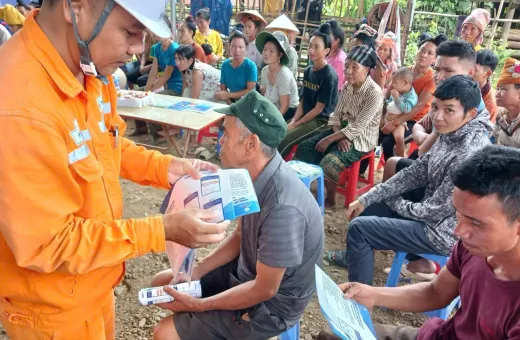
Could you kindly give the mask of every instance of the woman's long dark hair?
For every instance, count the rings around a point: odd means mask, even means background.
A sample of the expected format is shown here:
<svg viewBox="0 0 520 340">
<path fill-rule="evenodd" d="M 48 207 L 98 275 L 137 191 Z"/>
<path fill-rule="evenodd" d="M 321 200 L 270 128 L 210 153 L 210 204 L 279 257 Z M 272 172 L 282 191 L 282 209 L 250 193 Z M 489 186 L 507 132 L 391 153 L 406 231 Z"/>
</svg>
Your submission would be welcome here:
<svg viewBox="0 0 520 340">
<path fill-rule="evenodd" d="M 197 30 L 197 27 L 194 20 L 192 16 L 191 15 L 187 17 L 186 16 L 185 23 L 188 29 L 192 31 L 192 38 L 194 37 Z"/>
<path fill-rule="evenodd" d="M 315 37 L 319 37 L 323 40 L 325 47 L 330 49 L 332 45 L 331 33 L 332 33 L 331 27 L 329 23 L 325 23 L 320 26 L 318 30 L 314 32 L 312 36 Z"/>
<path fill-rule="evenodd" d="M 174 54 L 180 58 L 187 59 L 185 60 L 193 59 L 193 63 L 189 66 L 189 69 L 193 69 L 193 67 L 195 63 L 195 50 L 193 46 L 189 45 L 182 45 L 176 49 Z"/>
</svg>

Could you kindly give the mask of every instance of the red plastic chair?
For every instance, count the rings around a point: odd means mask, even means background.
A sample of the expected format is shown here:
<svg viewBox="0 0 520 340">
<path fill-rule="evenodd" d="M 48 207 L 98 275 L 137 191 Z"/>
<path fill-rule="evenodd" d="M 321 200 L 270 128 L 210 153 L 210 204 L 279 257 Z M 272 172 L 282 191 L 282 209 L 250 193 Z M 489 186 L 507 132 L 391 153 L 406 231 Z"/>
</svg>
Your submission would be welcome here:
<svg viewBox="0 0 520 340">
<path fill-rule="evenodd" d="M 298 148 L 298 144 L 297 144 L 295 145 L 294 145 L 289 153 L 284 159 L 286 162 L 293 160 L 293 158 Z"/>
<path fill-rule="evenodd" d="M 217 125 L 212 125 L 210 126 L 205 128 L 198 132 L 197 140 L 198 144 L 201 144 L 202 140 L 203 137 L 207 137 L 218 138 L 218 133 L 216 133 L 210 132 L 210 129 Z"/>
<path fill-rule="evenodd" d="M 352 166 L 344 170 L 340 175 L 339 184 L 337 190 L 337 192 L 345 196 L 345 207 L 347 207 L 355 200 L 356 196 L 360 195 L 370 190 L 374 185 L 375 159 L 375 154 L 373 150 L 371 152 L 362 157 L 359 161 L 355 162 Z M 364 159 L 369 159 L 369 171 L 367 179 L 359 176 L 360 164 Z M 358 190 L 357 186 L 358 182 L 366 184 Z"/>
<path fill-rule="evenodd" d="M 384 167 L 386 162 L 384 156 L 382 149 L 381 151 L 381 155 L 378 163 L 377 170 L 379 170 Z M 412 140 L 410 143 L 409 149 L 407 154 L 410 155 L 416 150 L 418 149 L 418 147 L 416 143 Z"/>
</svg>

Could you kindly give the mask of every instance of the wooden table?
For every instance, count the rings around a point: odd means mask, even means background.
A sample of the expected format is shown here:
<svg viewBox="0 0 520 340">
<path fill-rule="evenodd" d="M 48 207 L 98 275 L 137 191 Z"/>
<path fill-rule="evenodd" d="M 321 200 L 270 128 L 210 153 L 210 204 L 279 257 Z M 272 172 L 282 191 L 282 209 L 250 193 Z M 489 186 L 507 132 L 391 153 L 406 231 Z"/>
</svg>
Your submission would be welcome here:
<svg viewBox="0 0 520 340">
<path fill-rule="evenodd" d="M 161 147 L 139 143 L 148 148 L 166 151 L 173 145 L 178 155 L 185 158 L 187 153 L 191 136 L 190 131 L 197 132 L 209 127 L 224 119 L 224 115 L 211 110 L 201 113 L 190 111 L 181 111 L 165 108 L 153 106 L 148 106 L 140 108 L 118 107 L 118 114 L 124 118 L 141 120 L 161 125 L 169 145 L 166 147 Z M 160 102 L 162 106 L 167 103 L 175 104 L 176 102 L 185 101 L 200 103 L 209 103 L 215 108 L 225 107 L 226 105 L 195 99 L 155 94 L 153 100 L 156 103 Z M 168 129 L 173 127 L 182 129 L 186 131 L 186 139 L 183 152 L 179 149 L 175 135 L 169 136 Z"/>
</svg>

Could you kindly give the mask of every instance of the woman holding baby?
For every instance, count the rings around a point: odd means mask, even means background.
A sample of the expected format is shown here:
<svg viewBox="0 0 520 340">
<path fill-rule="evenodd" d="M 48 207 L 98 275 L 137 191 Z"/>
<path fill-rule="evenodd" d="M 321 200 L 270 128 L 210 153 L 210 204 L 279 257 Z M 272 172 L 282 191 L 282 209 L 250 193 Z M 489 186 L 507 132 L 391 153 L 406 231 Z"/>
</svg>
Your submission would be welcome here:
<svg viewBox="0 0 520 340">
<path fill-rule="evenodd" d="M 347 57 L 345 64 L 345 73 L 346 83 L 341 92 L 337 107 L 330 117 L 328 123 L 329 129 L 299 144 L 295 158 L 305 162 L 322 166 L 326 179 L 327 192 L 326 205 L 331 207 L 335 206 L 335 195 L 341 172 L 358 160 L 367 153 L 373 150 L 377 144 L 379 129 L 379 123 L 383 107 L 383 95 L 381 89 L 370 76 L 370 71 L 377 66 L 377 55 L 373 48 L 366 45 L 352 47 Z"/>
</svg>

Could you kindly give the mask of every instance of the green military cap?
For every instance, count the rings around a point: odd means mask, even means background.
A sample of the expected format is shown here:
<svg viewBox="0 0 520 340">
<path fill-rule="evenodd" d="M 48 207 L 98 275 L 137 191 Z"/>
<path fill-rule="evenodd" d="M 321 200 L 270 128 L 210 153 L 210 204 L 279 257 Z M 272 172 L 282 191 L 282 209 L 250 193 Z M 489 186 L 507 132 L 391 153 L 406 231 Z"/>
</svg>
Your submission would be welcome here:
<svg viewBox="0 0 520 340">
<path fill-rule="evenodd" d="M 255 90 L 252 90 L 241 99 L 227 107 L 216 109 L 214 111 L 228 115 L 237 116 L 252 133 L 257 135 L 262 143 L 274 148 L 278 147 L 285 137 L 287 132 L 287 125 L 283 117 L 275 105 Z"/>
</svg>

